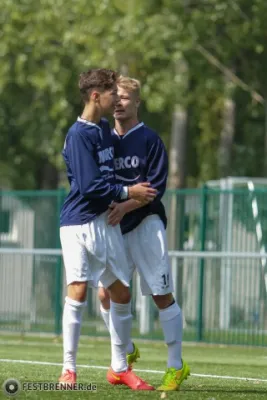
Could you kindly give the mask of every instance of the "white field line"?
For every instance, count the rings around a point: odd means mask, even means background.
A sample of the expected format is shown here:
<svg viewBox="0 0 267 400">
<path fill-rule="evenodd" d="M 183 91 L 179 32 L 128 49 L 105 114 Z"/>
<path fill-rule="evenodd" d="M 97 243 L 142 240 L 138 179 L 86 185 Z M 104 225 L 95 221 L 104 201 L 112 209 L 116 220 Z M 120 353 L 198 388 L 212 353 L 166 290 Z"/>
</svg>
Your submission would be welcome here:
<svg viewBox="0 0 267 400">
<path fill-rule="evenodd" d="M 249 381 L 266 382 L 267 384 L 267 379 L 249 378 L 244 377 L 224 376 L 217 375 L 195 374 L 191 374 L 191 376 L 198 377 L 206 378 L 221 379 L 239 380 L 244 381 Z M 38 361 L 22 360 L 0 359 L 0 363 L 1 362 L 20 364 L 40 365 L 51 366 L 55 366 L 62 367 L 61 363 L 46 362 Z M 95 369 L 106 370 L 108 369 L 108 367 L 102 366 L 80 365 L 77 365 L 77 368 Z M 136 372 L 152 373 L 159 374 L 164 374 L 165 371 L 153 370 L 135 369 Z"/>
</svg>

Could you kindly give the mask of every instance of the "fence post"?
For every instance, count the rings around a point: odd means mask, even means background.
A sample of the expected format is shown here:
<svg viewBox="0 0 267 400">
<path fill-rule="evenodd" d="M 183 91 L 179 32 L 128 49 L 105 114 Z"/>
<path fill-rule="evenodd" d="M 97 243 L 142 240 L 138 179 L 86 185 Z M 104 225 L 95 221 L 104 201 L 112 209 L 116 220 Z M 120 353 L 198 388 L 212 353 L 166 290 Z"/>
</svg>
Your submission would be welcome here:
<svg viewBox="0 0 267 400">
<path fill-rule="evenodd" d="M 177 200 L 176 211 L 177 209 L 176 216 L 176 250 L 180 251 L 184 251 L 184 238 L 185 214 L 186 190 L 176 191 Z M 177 286 L 177 290 L 175 294 L 177 302 L 182 309 L 183 305 L 183 287 L 184 265 L 184 259 L 180 258 L 181 259 L 177 259 L 177 272 L 176 279 L 178 279 Z"/>
<path fill-rule="evenodd" d="M 203 308 L 204 276 L 204 272 L 205 262 L 204 258 L 201 258 L 199 264 L 199 285 L 198 308 L 198 315 L 197 336 L 197 340 L 200 341 L 203 339 Z M 200 250 L 205 251 L 206 232 L 207 214 L 207 188 L 205 184 L 202 189 L 201 200 L 201 204 L 202 208 L 201 213 L 200 236 Z"/>
<path fill-rule="evenodd" d="M 55 305 L 55 333 L 56 335 L 60 335 L 62 331 L 61 317 L 62 313 L 62 258 L 63 257 L 59 256 L 58 257 L 56 265 L 56 282 Z M 56 244 L 56 248 L 60 249 L 61 247 L 60 243 L 59 230 L 59 223 L 61 207 L 63 203 L 65 196 L 65 192 L 64 188 L 60 188 L 57 192 L 57 223 L 56 225 L 58 230 Z"/>
</svg>

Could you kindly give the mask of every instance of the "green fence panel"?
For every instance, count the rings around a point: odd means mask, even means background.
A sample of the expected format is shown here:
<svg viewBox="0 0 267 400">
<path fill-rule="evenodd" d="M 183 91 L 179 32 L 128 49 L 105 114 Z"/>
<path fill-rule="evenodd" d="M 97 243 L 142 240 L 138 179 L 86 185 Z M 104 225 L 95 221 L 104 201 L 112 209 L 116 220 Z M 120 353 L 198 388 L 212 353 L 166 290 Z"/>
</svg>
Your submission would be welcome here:
<svg viewBox="0 0 267 400">
<path fill-rule="evenodd" d="M 1 302 L 3 310 L 1 310 L 0 326 L 3 328 L 23 330 L 27 328 L 33 331 L 37 330 L 52 331 L 59 334 L 61 330 L 62 298 L 62 260 L 61 256 L 41 255 L 15 255 L 11 253 L 0 256 L 0 281 L 3 286 L 2 294 L 3 298 Z M 60 249 L 59 230 L 59 214 L 65 195 L 65 190 L 55 191 L 0 191 L 0 248 L 18 249 L 23 248 L 33 249 L 40 248 Z M 6 308 L 10 304 L 9 310 Z"/>
<path fill-rule="evenodd" d="M 171 257 L 175 289 L 175 297 L 183 310 L 184 320 L 184 339 L 190 341 L 200 341 L 212 343 L 259 345 L 267 345 L 267 279 L 266 258 L 259 257 L 260 252 L 267 252 L 267 188 L 247 187 L 225 190 L 205 186 L 199 189 L 168 190 L 163 199 L 168 218 L 167 234 L 170 251 L 185 251 L 187 256 Z M 64 189 L 55 191 L 0 191 L 0 330 L 4 331 L 61 333 L 62 306 L 66 292 L 64 270 L 61 256 L 53 253 L 54 249 L 60 249 L 59 230 L 59 214 L 65 195 Z M 133 336 L 163 339 L 158 311 L 150 299 L 149 331 L 140 334 L 140 309 L 144 306 L 141 298 L 138 278 L 135 274 L 132 284 L 133 319 Z M 108 335 L 100 314 L 96 290 L 88 289 L 88 306 L 85 312 L 82 333 L 89 335 Z M 34 253 L 24 254 L 17 254 L 16 249 L 51 249 L 51 254 Z M 195 251 L 220 252 L 221 256 L 204 258 L 194 255 Z M 235 257 L 227 257 L 223 255 L 230 252 L 241 253 Z M 244 257 L 243 252 L 258 255 L 254 257 Z"/>
</svg>

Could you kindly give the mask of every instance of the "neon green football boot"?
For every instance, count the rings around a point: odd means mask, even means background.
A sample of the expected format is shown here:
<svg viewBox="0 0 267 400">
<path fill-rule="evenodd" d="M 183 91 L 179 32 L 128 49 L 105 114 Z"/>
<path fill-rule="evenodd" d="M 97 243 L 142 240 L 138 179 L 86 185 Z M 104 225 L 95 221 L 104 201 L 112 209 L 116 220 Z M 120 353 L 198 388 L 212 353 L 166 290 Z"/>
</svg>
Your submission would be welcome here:
<svg viewBox="0 0 267 400">
<path fill-rule="evenodd" d="M 131 353 L 127 353 L 127 363 L 130 368 L 132 368 L 133 363 L 138 361 L 137 360 L 139 357 L 140 359 L 140 352 L 137 346 L 133 343 L 132 342 L 134 349 L 135 350 Z"/>
<path fill-rule="evenodd" d="M 178 391 L 180 388 L 180 386 L 185 379 L 190 375 L 190 370 L 188 365 L 183 361 L 182 360 L 183 364 L 182 369 L 178 370 L 172 367 L 167 369 L 163 377 L 162 384 L 156 389 L 159 391 Z"/>
</svg>

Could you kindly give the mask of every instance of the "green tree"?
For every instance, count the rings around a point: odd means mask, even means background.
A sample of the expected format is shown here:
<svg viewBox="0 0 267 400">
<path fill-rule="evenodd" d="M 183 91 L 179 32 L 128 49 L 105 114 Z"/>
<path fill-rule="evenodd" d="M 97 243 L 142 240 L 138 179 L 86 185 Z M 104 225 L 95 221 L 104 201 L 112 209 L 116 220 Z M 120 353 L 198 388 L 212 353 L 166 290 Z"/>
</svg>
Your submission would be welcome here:
<svg viewBox="0 0 267 400">
<path fill-rule="evenodd" d="M 82 108 L 77 87 L 77 78 L 81 70 L 98 66 L 114 68 L 140 79 L 143 84 L 143 105 L 141 111 L 142 118 L 162 135 L 167 146 L 170 145 L 174 110 L 181 106 L 187 114 L 186 160 L 189 185 L 195 185 L 208 179 L 215 179 L 223 173 L 219 164 L 218 151 L 221 146 L 225 123 L 225 107 L 227 97 L 235 104 L 235 113 L 233 121 L 231 152 L 231 175 L 261 175 L 266 173 L 267 135 L 264 128 L 267 110 L 263 99 L 266 95 L 266 37 L 265 24 L 267 13 L 267 3 L 263 0 L 240 0 L 234 3 L 229 0 L 213 0 L 196 2 L 192 0 L 163 0 L 135 1 L 107 0 L 88 4 L 85 0 L 72 1 L 68 0 L 45 0 L 40 3 L 33 0 L 3 0 L 0 21 L 1 36 L 0 49 L 2 60 L 0 66 L 0 150 L 1 186 L 10 186 L 16 188 L 32 188 L 57 187 L 60 171 L 64 168 L 60 154 L 67 128 L 74 120 Z M 242 161 L 245 156 L 251 161 L 245 165 Z"/>
</svg>

